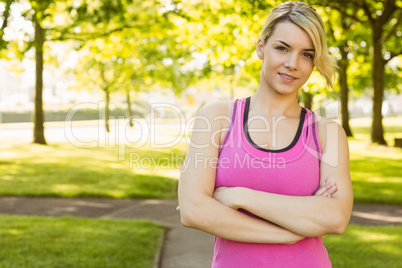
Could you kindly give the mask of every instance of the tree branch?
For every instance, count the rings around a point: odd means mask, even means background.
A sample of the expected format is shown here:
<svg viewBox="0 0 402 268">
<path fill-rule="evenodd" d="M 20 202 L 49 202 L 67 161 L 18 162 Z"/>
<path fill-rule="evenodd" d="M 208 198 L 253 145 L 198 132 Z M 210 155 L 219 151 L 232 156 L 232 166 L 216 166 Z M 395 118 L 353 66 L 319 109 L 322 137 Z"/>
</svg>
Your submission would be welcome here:
<svg viewBox="0 0 402 268">
<path fill-rule="evenodd" d="M 130 25 L 125 25 L 105 32 L 93 33 L 84 33 L 76 34 L 68 33 L 57 38 L 53 38 L 48 41 L 65 41 L 70 40 L 87 41 L 95 39 L 102 37 L 105 37 L 110 35 L 113 33 L 121 31 L 125 29 L 132 28 L 137 28 L 138 26 L 137 24 L 136 26 Z"/>
<path fill-rule="evenodd" d="M 314 3 L 318 5 L 323 7 L 328 6 L 336 10 L 345 16 L 349 18 L 353 19 L 362 23 L 363 23 L 367 22 L 363 20 L 362 19 L 361 17 L 357 17 L 355 13 L 351 14 L 348 14 L 346 10 L 347 7 L 352 7 L 355 11 L 359 8 L 363 8 L 363 5 L 358 3 L 356 0 L 352 1 L 348 1 L 342 0 L 344 1 L 315 1 Z M 368 10 L 368 15 L 369 19 L 372 19 L 371 14 Z M 350 4 L 352 6 L 347 6 Z"/>
<path fill-rule="evenodd" d="M 0 49 L 2 48 L 5 41 L 4 41 L 3 37 L 5 28 L 7 27 L 8 23 L 8 17 L 9 19 L 11 5 L 14 0 L 7 0 L 6 3 L 5 9 L 3 15 L 4 19 L 0 30 Z"/>
<path fill-rule="evenodd" d="M 392 15 L 395 10 L 396 12 L 397 7 L 395 3 L 395 0 L 389 0 L 388 2 L 387 0 L 385 4 L 384 2 L 385 7 L 383 13 L 379 18 L 378 20 L 380 24 L 381 25 L 382 25 L 386 24 L 389 19 Z"/>
<path fill-rule="evenodd" d="M 359 4 L 353 2 L 353 8 L 355 12 L 353 14 L 349 14 L 347 13 L 346 2 L 345 5 L 340 5 L 338 6 L 334 5 L 333 7 L 344 16 L 355 20 L 356 21 L 360 21 L 358 22 L 364 23 L 365 21 L 361 20 L 363 19 L 356 16 L 356 12 L 357 8 L 361 7 L 361 5 L 357 5 Z M 333 2 L 331 3 L 337 3 L 335 2 L 337 1 Z M 370 16 L 367 17 L 371 18 Z"/>
<path fill-rule="evenodd" d="M 390 58 L 386 60 L 384 60 L 385 65 L 386 64 L 391 60 L 396 57 L 400 55 L 402 55 L 402 50 L 395 52 L 391 52 L 390 54 Z"/>
<path fill-rule="evenodd" d="M 397 27 L 402 24 L 402 11 L 401 13 L 400 11 L 399 16 L 397 19 L 397 23 L 394 24 L 392 28 L 388 33 L 387 36 L 385 36 L 383 40 L 384 42 L 388 40 L 391 36 L 395 35 L 396 31 L 397 31 Z"/>
<path fill-rule="evenodd" d="M 335 44 L 336 42 L 336 40 L 333 28 L 331 21 L 332 20 L 328 20 L 327 23 L 329 28 L 329 32 L 332 40 Z"/>
<path fill-rule="evenodd" d="M 375 20 L 372 18 L 370 10 L 368 5 L 366 1 L 367 0 L 363 0 L 362 3 L 361 8 L 362 6 L 362 8 L 366 14 L 370 23 L 373 24 L 375 23 Z"/>
<path fill-rule="evenodd" d="M 7 0 L 6 3 L 5 9 L 3 14 L 4 18 L 3 24 L 2 24 L 1 29 L 3 32 L 6 27 L 7 27 L 8 23 L 8 18 L 10 14 L 10 11 L 11 5 L 14 0 Z"/>
</svg>

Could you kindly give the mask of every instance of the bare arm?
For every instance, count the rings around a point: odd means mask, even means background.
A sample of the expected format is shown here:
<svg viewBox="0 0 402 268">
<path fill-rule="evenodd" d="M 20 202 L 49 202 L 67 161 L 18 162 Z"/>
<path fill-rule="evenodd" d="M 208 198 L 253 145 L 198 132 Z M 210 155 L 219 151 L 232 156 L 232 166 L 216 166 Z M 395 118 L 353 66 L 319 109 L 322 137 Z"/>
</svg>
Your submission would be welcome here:
<svg viewBox="0 0 402 268">
<path fill-rule="evenodd" d="M 263 192 L 240 187 L 226 188 L 218 188 L 215 193 L 215 198 L 224 204 L 234 208 L 241 208 L 270 221 L 290 231 L 303 236 L 310 237 L 319 236 L 332 233 L 337 234 L 343 233 L 349 221 L 352 209 L 353 197 L 349 168 L 349 157 L 347 139 L 343 130 L 338 124 L 327 121 L 323 126 L 329 129 L 326 132 L 327 136 L 325 139 L 325 150 L 322 157 L 320 169 L 320 177 L 321 181 L 325 181 L 329 180 L 335 183 L 337 191 L 331 196 L 334 198 L 327 198 L 323 196 L 293 196 L 281 195 Z"/>
<path fill-rule="evenodd" d="M 179 203 L 180 207 L 181 221 L 184 226 L 198 229 L 223 238 L 237 241 L 261 243 L 280 243 L 287 244 L 296 242 L 304 238 L 276 225 L 264 220 L 254 218 L 244 214 L 219 202 L 212 197 L 215 189 L 215 181 L 216 167 L 218 156 L 220 140 L 220 135 L 224 122 L 213 119 L 218 115 L 229 114 L 229 109 L 220 103 L 206 104 L 199 112 L 199 117 L 195 122 L 194 129 L 189 147 L 183 167 L 179 183 Z"/>
</svg>

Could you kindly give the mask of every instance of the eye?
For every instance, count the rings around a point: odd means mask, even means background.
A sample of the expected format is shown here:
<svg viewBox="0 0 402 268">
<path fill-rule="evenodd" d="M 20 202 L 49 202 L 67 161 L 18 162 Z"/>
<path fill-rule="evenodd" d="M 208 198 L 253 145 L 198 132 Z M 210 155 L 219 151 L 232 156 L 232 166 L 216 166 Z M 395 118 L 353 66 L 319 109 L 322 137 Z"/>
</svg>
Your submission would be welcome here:
<svg viewBox="0 0 402 268">
<path fill-rule="evenodd" d="M 304 53 L 304 56 L 311 59 L 314 59 L 314 55 L 310 53 Z"/>
<path fill-rule="evenodd" d="M 278 46 L 274 48 L 281 51 L 286 51 L 287 50 L 286 47 L 282 46 Z"/>
</svg>

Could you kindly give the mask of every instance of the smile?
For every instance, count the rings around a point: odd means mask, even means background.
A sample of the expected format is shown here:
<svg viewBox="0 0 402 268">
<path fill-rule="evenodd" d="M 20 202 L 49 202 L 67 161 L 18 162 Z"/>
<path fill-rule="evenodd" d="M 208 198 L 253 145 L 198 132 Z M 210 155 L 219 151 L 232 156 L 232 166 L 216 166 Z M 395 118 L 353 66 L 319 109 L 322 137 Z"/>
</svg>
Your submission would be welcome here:
<svg viewBox="0 0 402 268">
<path fill-rule="evenodd" d="M 279 74 L 279 75 L 285 78 L 290 80 L 294 80 L 298 78 L 291 76 L 280 73 Z"/>
</svg>

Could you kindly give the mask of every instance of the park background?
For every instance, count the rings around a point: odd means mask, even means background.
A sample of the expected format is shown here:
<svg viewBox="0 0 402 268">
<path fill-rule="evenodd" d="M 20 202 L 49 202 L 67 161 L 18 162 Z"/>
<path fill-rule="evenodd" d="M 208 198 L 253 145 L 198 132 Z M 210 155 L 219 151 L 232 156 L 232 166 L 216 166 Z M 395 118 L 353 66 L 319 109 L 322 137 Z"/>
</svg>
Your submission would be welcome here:
<svg viewBox="0 0 402 268">
<path fill-rule="evenodd" d="M 215 100 L 230 100 L 250 96 L 257 88 L 261 63 L 255 55 L 255 46 L 262 24 L 271 8 L 283 1 L 233 0 L 141 0 L 69 0 L 55 1 L 1 0 L 0 5 L 0 149 L 0 196 L 40 197 L 176 198 L 177 182 L 189 139 L 191 124 L 198 109 L 207 102 Z M 394 145 L 402 138 L 402 52 L 401 47 L 402 25 L 402 2 L 393 0 L 378 1 L 364 0 L 345 1 L 308 1 L 324 19 L 330 53 L 339 61 L 334 90 L 329 89 L 316 71 L 301 90 L 299 100 L 303 106 L 340 123 L 348 134 L 351 154 L 350 165 L 356 203 L 402 205 L 402 149 Z M 151 267 L 164 230 L 160 224 L 147 221 L 87 220 L 76 218 L 31 218 L 1 215 L 0 267 L 56 267 L 57 262 L 63 267 Z M 373 227 L 350 226 L 343 236 L 325 236 L 325 242 L 335 267 L 398 267 L 402 253 L 402 226 Z M 142 242 L 128 244 L 125 239 Z M 60 241 L 56 248 L 51 242 Z"/>
</svg>

